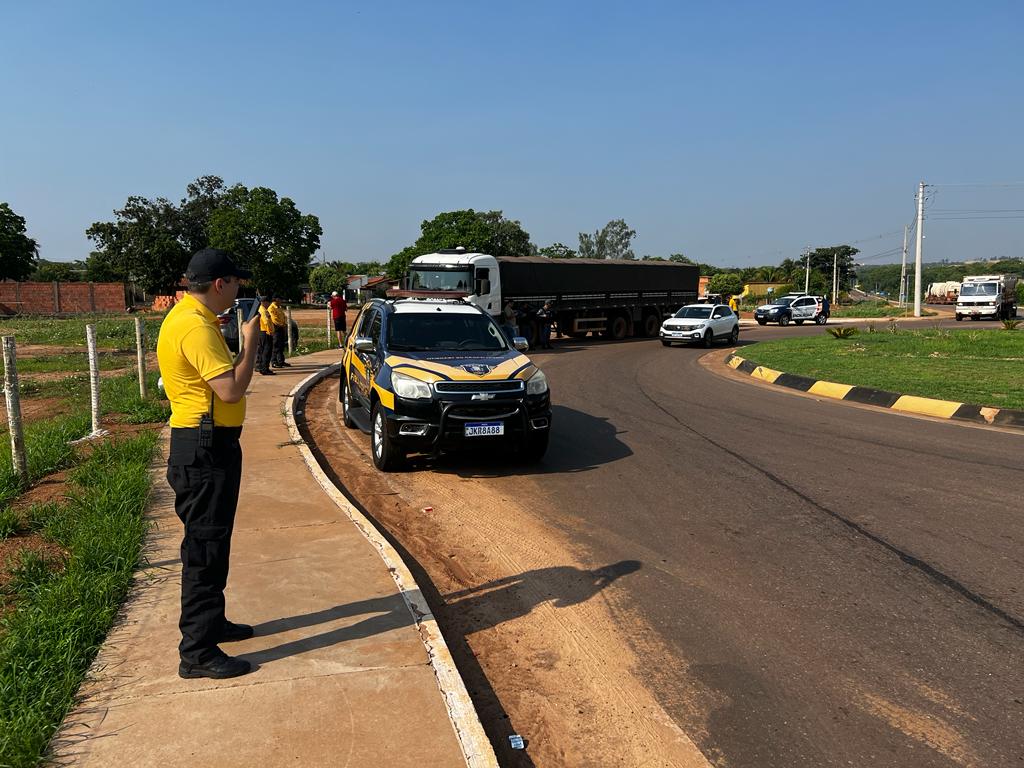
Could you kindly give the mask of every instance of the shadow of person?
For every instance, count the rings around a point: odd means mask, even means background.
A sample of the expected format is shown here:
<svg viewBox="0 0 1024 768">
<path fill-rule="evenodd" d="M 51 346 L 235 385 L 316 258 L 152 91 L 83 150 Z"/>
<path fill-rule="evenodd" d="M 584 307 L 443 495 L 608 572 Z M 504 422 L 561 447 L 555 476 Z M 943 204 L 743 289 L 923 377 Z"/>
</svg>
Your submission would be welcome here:
<svg viewBox="0 0 1024 768">
<path fill-rule="evenodd" d="M 539 605 L 546 603 L 557 609 L 566 608 L 588 601 L 619 578 L 638 571 L 643 565 L 639 560 L 625 560 L 592 570 L 582 569 L 571 566 L 556 566 L 532 570 L 499 579 L 442 596 L 445 612 L 457 612 L 465 623 L 466 634 L 493 627 L 528 614 Z"/>
<path fill-rule="evenodd" d="M 322 610 L 264 622 L 253 627 L 255 637 L 263 637 L 279 633 L 334 622 L 348 617 L 367 616 L 359 621 L 318 634 L 301 638 L 262 650 L 239 655 L 240 657 L 260 666 L 269 662 L 325 648 L 344 642 L 368 637 L 414 624 L 413 616 L 403 597 L 398 593 L 336 606 Z"/>
</svg>

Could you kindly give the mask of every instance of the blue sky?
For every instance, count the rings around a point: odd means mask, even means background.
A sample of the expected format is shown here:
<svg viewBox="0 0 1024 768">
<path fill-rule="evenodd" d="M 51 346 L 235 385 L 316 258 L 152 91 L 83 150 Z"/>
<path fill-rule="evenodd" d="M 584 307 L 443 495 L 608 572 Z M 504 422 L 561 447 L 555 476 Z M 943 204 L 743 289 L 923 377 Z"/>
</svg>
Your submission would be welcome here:
<svg viewBox="0 0 1024 768">
<path fill-rule="evenodd" d="M 4 4 L 0 51 L 6 86 L 0 121 L 0 198 L 25 217 L 45 259 L 84 259 L 91 247 L 83 232 L 92 221 L 104 220 L 132 194 L 180 199 L 188 182 L 203 174 L 276 190 L 321 219 L 328 260 L 384 260 L 416 238 L 421 220 L 456 208 L 499 209 L 520 222 L 540 247 L 558 241 L 576 247 L 578 235 L 621 216 L 636 230 L 638 255 L 683 252 L 697 260 L 724 265 L 774 263 L 809 246 L 860 240 L 864 258 L 896 247 L 913 215 L 916 183 L 1024 182 L 1023 4 L 1016 2 L 793 3 L 485 2 L 264 3 L 260 2 L 91 3 L 38 1 Z M 939 220 L 926 223 L 925 260 L 1024 255 L 1024 219 Z M 933 210 L 1024 210 L 1024 185 L 996 187 L 935 186 Z"/>
</svg>

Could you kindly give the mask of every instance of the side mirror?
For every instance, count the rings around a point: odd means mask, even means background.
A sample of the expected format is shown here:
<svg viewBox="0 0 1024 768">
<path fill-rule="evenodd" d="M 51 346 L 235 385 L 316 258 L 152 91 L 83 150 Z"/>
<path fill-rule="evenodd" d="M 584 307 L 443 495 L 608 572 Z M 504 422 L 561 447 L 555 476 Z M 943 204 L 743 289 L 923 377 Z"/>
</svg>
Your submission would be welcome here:
<svg viewBox="0 0 1024 768">
<path fill-rule="evenodd" d="M 524 337 L 520 336 L 513 337 L 512 343 L 513 347 L 518 351 L 522 352 L 526 352 L 529 348 L 528 340 Z"/>
<path fill-rule="evenodd" d="M 373 339 L 368 337 L 357 337 L 354 343 L 354 347 L 357 352 L 369 353 L 375 351 L 375 345 Z"/>
</svg>

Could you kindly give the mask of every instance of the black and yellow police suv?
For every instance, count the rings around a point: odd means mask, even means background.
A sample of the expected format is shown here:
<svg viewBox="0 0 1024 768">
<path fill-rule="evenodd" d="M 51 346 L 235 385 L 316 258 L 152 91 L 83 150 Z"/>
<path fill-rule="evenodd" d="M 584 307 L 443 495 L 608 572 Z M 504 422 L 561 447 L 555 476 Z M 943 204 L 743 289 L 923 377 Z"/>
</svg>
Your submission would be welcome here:
<svg viewBox="0 0 1024 768">
<path fill-rule="evenodd" d="M 392 300 L 374 299 L 363 306 L 344 349 L 339 393 L 346 427 L 357 427 L 370 434 L 373 463 L 384 472 L 397 468 L 410 452 L 435 454 L 450 449 L 514 446 L 527 461 L 539 461 L 547 449 L 551 423 L 550 395 L 546 375 L 512 345 L 490 315 L 461 299 L 412 298 Z M 516 344 L 525 350 L 525 340 L 515 339 Z"/>
</svg>

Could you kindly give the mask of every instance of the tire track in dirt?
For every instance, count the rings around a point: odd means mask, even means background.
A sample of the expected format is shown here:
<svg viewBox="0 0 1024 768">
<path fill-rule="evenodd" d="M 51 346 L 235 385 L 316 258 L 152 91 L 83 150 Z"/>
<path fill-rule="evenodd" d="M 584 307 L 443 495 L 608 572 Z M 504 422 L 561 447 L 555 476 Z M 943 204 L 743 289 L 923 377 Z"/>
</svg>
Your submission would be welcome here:
<svg viewBox="0 0 1024 768">
<path fill-rule="evenodd" d="M 414 461 L 411 472 L 382 475 L 370 463 L 367 436 L 343 427 L 338 409 L 336 379 L 314 387 L 306 406 L 307 425 L 312 439 L 341 482 L 427 574 L 437 591 L 431 606 L 451 647 L 503 766 L 708 766 L 707 760 L 640 682 L 636 673 L 658 653 L 656 635 L 634 616 L 614 583 L 645 566 L 630 560 L 597 565 L 544 518 L 567 513 L 551 509 L 536 479 L 526 476 L 494 478 L 486 463 L 465 458 Z M 511 751 L 506 736 L 516 731 L 527 739 L 527 752 Z M 644 658 L 639 658 L 632 647 L 644 647 Z"/>
</svg>

